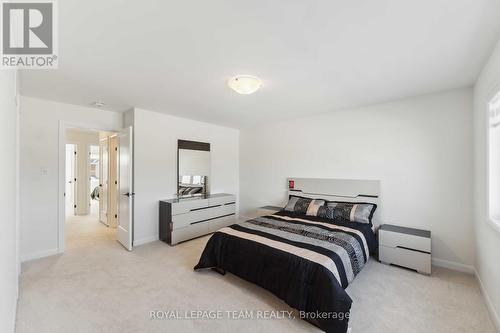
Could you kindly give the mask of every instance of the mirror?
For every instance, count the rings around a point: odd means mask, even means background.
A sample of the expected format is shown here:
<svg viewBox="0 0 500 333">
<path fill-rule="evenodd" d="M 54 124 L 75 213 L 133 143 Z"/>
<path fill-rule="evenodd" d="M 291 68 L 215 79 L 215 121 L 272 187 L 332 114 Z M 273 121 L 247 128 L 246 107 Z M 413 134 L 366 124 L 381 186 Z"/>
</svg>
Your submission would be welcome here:
<svg viewBox="0 0 500 333">
<path fill-rule="evenodd" d="M 196 196 L 208 194 L 208 177 L 210 174 L 210 144 L 202 142 L 183 140 L 178 140 L 178 179 L 177 196 Z"/>
</svg>

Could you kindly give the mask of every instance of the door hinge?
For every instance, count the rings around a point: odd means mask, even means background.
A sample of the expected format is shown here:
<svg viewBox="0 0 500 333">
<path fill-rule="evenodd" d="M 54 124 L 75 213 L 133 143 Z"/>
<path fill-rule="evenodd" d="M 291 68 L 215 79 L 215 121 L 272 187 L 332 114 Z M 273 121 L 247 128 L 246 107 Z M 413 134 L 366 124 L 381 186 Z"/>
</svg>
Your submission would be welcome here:
<svg viewBox="0 0 500 333">
<path fill-rule="evenodd" d="M 74 155 L 77 155 L 77 153 L 78 152 L 74 151 Z"/>
<path fill-rule="evenodd" d="M 117 185 L 117 181 L 115 180 L 114 184 L 115 182 L 115 185 Z"/>
<path fill-rule="evenodd" d="M 75 203 L 74 208 L 77 208 L 77 205 Z"/>
<path fill-rule="evenodd" d="M 115 214 L 115 218 L 117 218 L 117 214 Z"/>
<path fill-rule="evenodd" d="M 116 152 L 118 150 L 116 146 L 115 149 Z"/>
</svg>

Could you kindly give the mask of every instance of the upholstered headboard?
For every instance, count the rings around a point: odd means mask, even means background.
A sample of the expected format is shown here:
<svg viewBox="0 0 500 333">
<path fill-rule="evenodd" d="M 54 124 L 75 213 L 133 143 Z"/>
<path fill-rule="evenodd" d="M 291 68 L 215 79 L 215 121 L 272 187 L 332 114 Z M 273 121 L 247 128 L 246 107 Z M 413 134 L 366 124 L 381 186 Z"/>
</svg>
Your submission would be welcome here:
<svg viewBox="0 0 500 333">
<path fill-rule="evenodd" d="M 380 188 L 380 180 L 364 180 L 342 179 L 301 178 L 296 178 L 292 177 L 287 179 L 288 194 L 311 198 L 322 198 L 333 201 L 360 202 L 365 202 L 379 204 Z M 375 226 L 380 224 L 379 218 L 380 206 L 375 213 L 372 221 Z"/>
</svg>

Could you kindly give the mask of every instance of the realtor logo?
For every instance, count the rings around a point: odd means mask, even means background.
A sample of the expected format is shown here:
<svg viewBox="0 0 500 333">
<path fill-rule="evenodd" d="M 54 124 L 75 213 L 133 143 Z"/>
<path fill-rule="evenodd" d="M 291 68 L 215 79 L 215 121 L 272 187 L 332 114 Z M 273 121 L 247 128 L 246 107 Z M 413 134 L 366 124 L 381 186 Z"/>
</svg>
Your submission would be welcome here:
<svg viewBox="0 0 500 333">
<path fill-rule="evenodd" d="M 56 19 L 55 4 L 53 0 L 22 2 L 5 2 L 5 0 L 1 3 L 2 31 L 2 52 L 1 67 L 6 68 L 57 68 L 56 41 Z"/>
</svg>

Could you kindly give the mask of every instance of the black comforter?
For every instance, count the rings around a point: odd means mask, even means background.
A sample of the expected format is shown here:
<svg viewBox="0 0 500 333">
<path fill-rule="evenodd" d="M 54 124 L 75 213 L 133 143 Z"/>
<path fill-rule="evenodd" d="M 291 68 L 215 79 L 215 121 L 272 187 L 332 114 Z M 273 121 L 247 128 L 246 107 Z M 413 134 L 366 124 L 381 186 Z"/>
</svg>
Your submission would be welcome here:
<svg viewBox="0 0 500 333">
<path fill-rule="evenodd" d="M 195 269 L 214 268 L 230 272 L 246 280 L 254 283 L 270 291 L 294 308 L 305 318 L 313 322 L 326 332 L 343 333 L 347 331 L 349 313 L 352 301 L 348 294 L 344 290 L 360 271 L 377 245 L 375 237 L 370 225 L 357 223 L 329 220 L 281 211 L 276 214 L 257 218 L 221 229 L 212 235 L 205 248 Z"/>
</svg>

